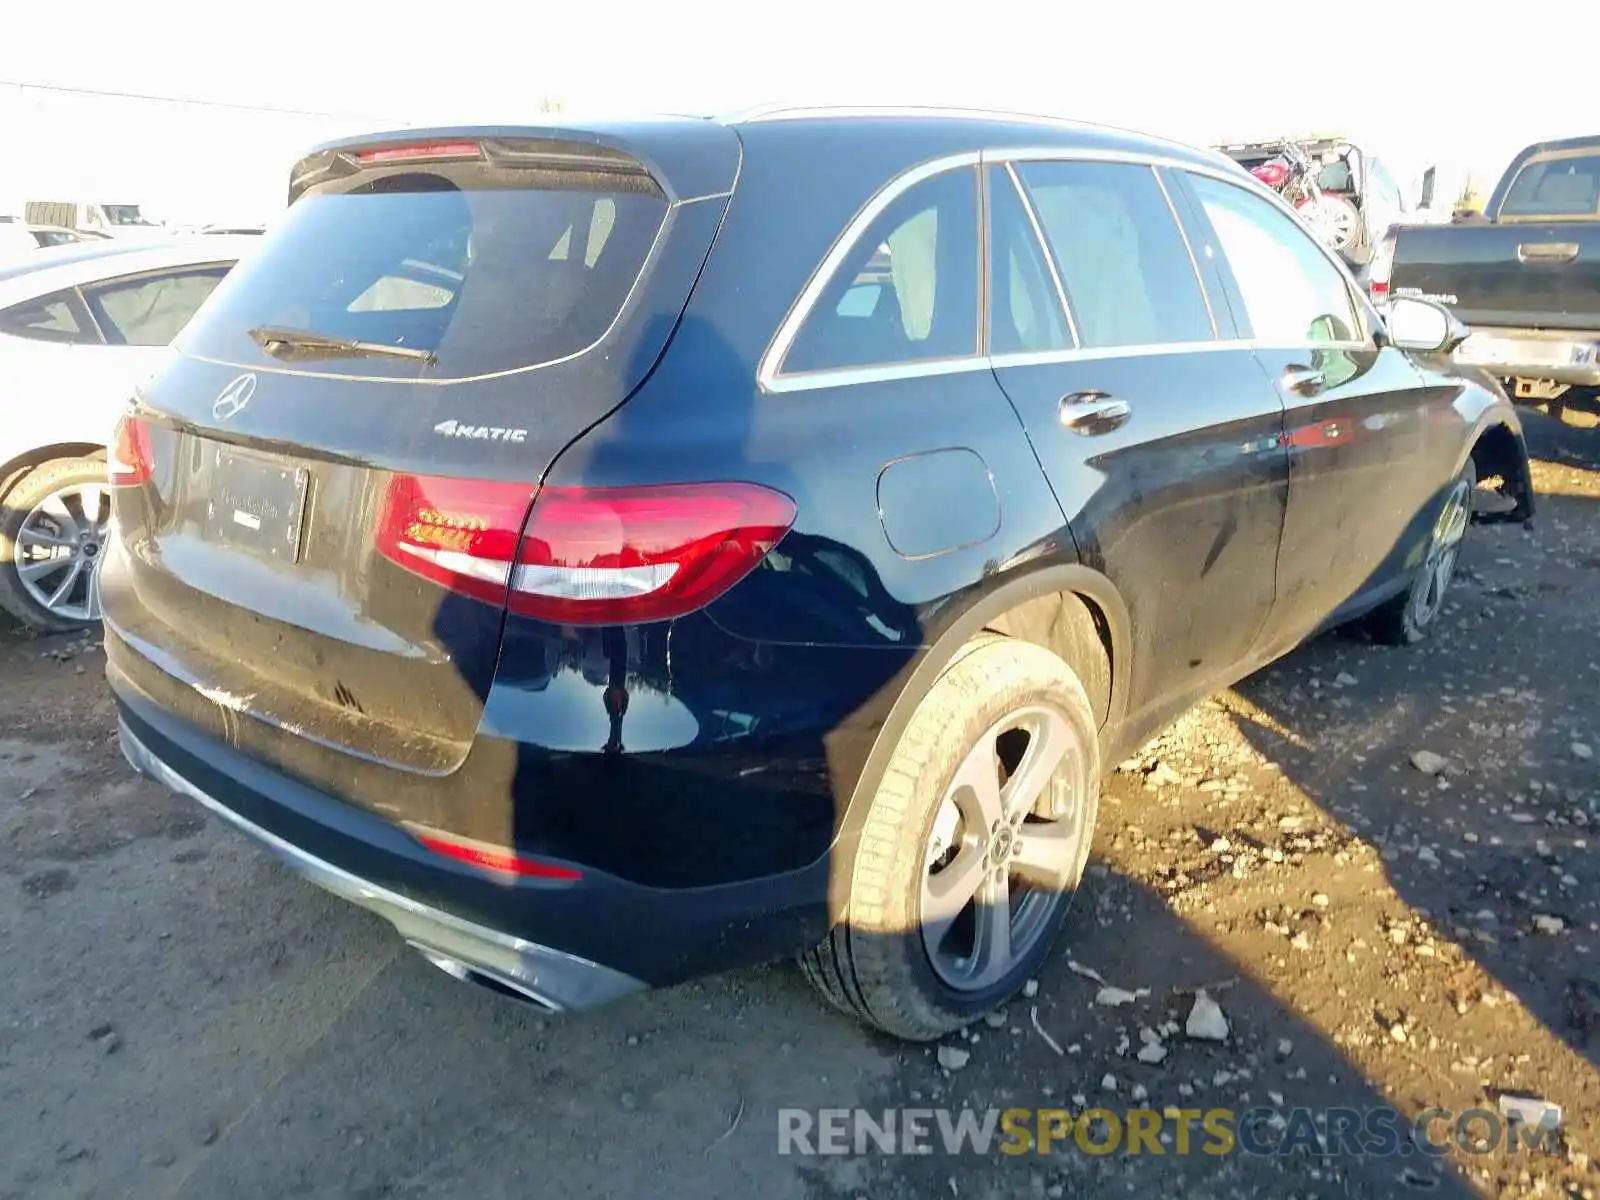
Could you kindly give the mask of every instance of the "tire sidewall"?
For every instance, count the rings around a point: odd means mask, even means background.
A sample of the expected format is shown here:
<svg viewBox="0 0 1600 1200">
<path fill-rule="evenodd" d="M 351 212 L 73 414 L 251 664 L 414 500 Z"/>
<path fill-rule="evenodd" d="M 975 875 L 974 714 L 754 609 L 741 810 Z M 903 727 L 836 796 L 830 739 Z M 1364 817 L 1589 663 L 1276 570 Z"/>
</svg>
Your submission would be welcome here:
<svg viewBox="0 0 1600 1200">
<path fill-rule="evenodd" d="M 1430 527 L 1429 543 L 1424 553 L 1424 559 L 1417 569 L 1406 593 L 1403 614 L 1403 629 L 1407 642 L 1421 641 L 1436 627 L 1444 609 L 1444 603 L 1460 566 L 1460 547 L 1444 592 L 1440 598 L 1438 609 L 1424 622 L 1417 621 L 1417 604 L 1420 591 L 1427 585 L 1427 552 L 1432 546 L 1432 528 Z M 1435 515 L 1435 526 L 1450 498 L 1464 482 L 1467 491 L 1466 500 L 1468 521 L 1470 527 L 1472 494 L 1476 486 L 1476 465 L 1469 456 L 1461 471 L 1452 481 L 1443 501 Z"/>
<path fill-rule="evenodd" d="M 71 632 L 94 627 L 97 622 L 66 619 L 52 613 L 37 602 L 22 586 L 16 567 L 16 542 L 24 522 L 37 505 L 55 491 L 78 484 L 107 481 L 105 464 L 93 459 L 59 459 L 44 464 L 23 475 L 0 499 L 0 606 L 32 628 L 44 632 Z"/>
<path fill-rule="evenodd" d="M 961 688 L 964 694 L 960 712 L 942 729 L 935 752 L 918 770 L 916 792 L 927 799 L 915 825 L 915 837 L 901 836 L 891 872 L 900 892 L 891 906 L 901 929 L 896 957 L 901 959 L 907 982 L 930 1006 L 960 1025 L 982 1016 L 1010 997 L 1045 960 L 1069 912 L 1090 849 L 1098 802 L 1099 778 L 1098 731 L 1083 687 L 1060 659 L 1031 644 L 1001 640 L 975 650 L 969 671 L 943 677 L 935 687 Z M 988 988 L 969 992 L 953 988 L 936 974 L 923 943 L 920 914 L 927 849 L 945 792 L 953 775 L 981 734 L 1010 713 L 1032 703 L 1056 709 L 1072 727 L 1080 748 L 1078 788 L 1085 832 L 1072 890 L 1064 894 L 1032 947 L 1006 976 Z M 1010 654 L 1018 659 L 1005 684 L 992 690 L 972 691 L 965 677 L 986 658 Z"/>
</svg>

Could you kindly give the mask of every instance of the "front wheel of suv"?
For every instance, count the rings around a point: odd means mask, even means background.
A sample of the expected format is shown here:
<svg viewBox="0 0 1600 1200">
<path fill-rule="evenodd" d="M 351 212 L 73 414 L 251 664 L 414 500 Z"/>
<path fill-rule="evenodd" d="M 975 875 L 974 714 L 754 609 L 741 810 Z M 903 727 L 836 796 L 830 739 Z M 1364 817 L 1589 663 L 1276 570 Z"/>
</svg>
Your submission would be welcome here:
<svg viewBox="0 0 1600 1200">
<path fill-rule="evenodd" d="M 1084 687 L 1063 660 L 1037 645 L 986 634 L 965 647 L 919 704 L 897 746 L 872 801 L 855 858 L 845 918 L 822 944 L 801 957 L 805 974 L 833 1005 L 893 1035 L 915 1041 L 933 1040 L 980 1017 L 1014 995 L 1042 963 L 1066 915 L 1088 857 L 1097 810 L 1100 772 L 1096 722 Z"/>
<path fill-rule="evenodd" d="M 1475 465 L 1469 456 L 1461 472 L 1450 485 L 1431 532 L 1422 562 L 1418 567 L 1407 590 L 1382 604 L 1368 616 L 1368 628 L 1374 640 L 1391 645 L 1405 645 L 1420 641 L 1430 633 L 1442 611 L 1444 595 L 1454 577 L 1462 541 L 1470 520 L 1477 479 Z"/>
</svg>

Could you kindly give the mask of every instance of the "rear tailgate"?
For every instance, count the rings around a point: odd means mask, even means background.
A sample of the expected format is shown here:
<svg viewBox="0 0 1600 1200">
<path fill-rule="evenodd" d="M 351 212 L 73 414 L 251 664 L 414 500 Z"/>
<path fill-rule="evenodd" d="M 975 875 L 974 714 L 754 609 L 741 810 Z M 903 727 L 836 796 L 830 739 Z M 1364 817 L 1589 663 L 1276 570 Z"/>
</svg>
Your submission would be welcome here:
<svg viewBox="0 0 1600 1200">
<path fill-rule="evenodd" d="M 1544 330 L 1600 330 L 1600 145 L 1590 138 L 1529 146 L 1510 165 L 1486 208 L 1493 222 L 1401 229 L 1396 241 L 1392 279 L 1394 294 L 1418 294 L 1447 303 L 1468 326 Z"/>
<path fill-rule="evenodd" d="M 1393 294 L 1419 295 L 1448 304 L 1468 326 L 1592 331 L 1600 328 L 1600 221 L 1555 222 L 1403 227 L 1397 230 L 1390 281 Z"/>
<path fill-rule="evenodd" d="M 113 678 L 265 757 L 291 761 L 298 776 L 376 805 L 372 778 L 359 783 L 351 756 L 417 774 L 454 772 L 470 750 L 497 660 L 509 569 L 496 573 L 497 547 L 515 541 L 540 480 L 561 450 L 623 402 L 648 373 L 675 326 L 714 238 L 740 160 L 737 137 L 720 125 L 689 120 L 594 130 L 448 129 L 337 143 L 297 167 L 290 210 L 196 316 L 167 365 L 142 390 L 116 457 L 130 460 L 113 503 L 119 533 L 101 585 Z M 329 347 L 328 336 L 367 347 Z"/>
</svg>

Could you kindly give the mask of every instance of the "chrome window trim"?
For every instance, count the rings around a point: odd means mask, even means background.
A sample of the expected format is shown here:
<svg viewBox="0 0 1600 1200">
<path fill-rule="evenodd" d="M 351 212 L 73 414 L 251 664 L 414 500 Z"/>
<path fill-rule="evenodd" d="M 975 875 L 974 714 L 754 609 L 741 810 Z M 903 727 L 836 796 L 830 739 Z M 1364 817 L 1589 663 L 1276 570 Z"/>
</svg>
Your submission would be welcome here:
<svg viewBox="0 0 1600 1200">
<path fill-rule="evenodd" d="M 1157 167 L 1188 168 L 1236 181 L 1241 177 L 1250 185 L 1255 182 L 1243 168 L 1231 163 L 1215 164 L 1205 161 L 1203 154 L 1191 159 L 1156 152 L 1062 145 L 996 146 L 982 151 L 985 162 L 1052 160 L 1116 162 Z"/>
<path fill-rule="evenodd" d="M 1208 352 L 1226 348 L 1373 351 L 1378 348 L 1373 333 L 1374 311 L 1364 304 L 1347 266 L 1309 231 L 1293 209 L 1231 161 L 1215 163 L 1152 153 L 1066 146 L 1013 146 L 945 154 L 912 166 L 880 187 L 847 223 L 796 297 L 758 362 L 756 381 L 761 392 L 775 394 L 960 373 L 1007 365 L 1024 365 L 1170 353 Z M 979 355 L 784 373 L 781 365 L 806 318 L 838 268 L 873 221 L 911 187 L 940 173 L 987 164 L 1005 164 L 1053 160 L 1128 163 L 1150 167 L 1165 190 L 1157 167 L 1189 172 L 1230 184 L 1273 205 L 1289 217 L 1338 272 L 1366 337 L 1359 341 L 1308 342 L 1286 347 L 1248 338 L 1218 336 L 1213 342 L 1165 343 L 1146 346 L 1099 347 L 999 356 Z M 1195 261 L 1196 276 L 1209 313 L 1209 298 Z M 1187 232 L 1181 218 L 1178 226 L 1187 243 Z M 1047 259 L 1054 263 L 1046 242 Z"/>
<path fill-rule="evenodd" d="M 1296 211 L 1275 193 L 1251 180 L 1243 180 L 1226 172 L 1201 170 L 1192 165 L 1175 164 L 1171 169 L 1186 171 L 1208 177 L 1265 201 L 1291 219 L 1328 263 L 1333 266 L 1343 284 L 1354 319 L 1363 332 L 1364 338 L 1337 342 L 1304 342 L 1291 347 L 1271 346 L 1256 339 L 1250 339 L 1258 348 L 1296 348 L 1377 350 L 1374 328 L 1376 313 L 1365 300 L 1360 289 L 1356 286 L 1348 266 L 1338 254 L 1314 235 Z"/>
<path fill-rule="evenodd" d="M 880 365 L 821 369 L 782 375 L 762 386 L 766 392 L 778 394 L 799 391 L 947 375 L 987 369 L 990 361 L 988 356 L 973 355 L 956 358 L 930 359 Z"/>
<path fill-rule="evenodd" d="M 1279 340 L 1251 339 L 1248 344 L 1255 350 L 1286 351 L 1314 351 L 1375 352 L 1377 348 L 1375 341 L 1321 341 L 1307 340 L 1302 342 L 1288 343 Z"/>
<path fill-rule="evenodd" d="M 976 168 L 980 160 L 979 151 L 968 151 L 928 160 L 903 172 L 886 183 L 862 206 L 834 242 L 812 274 L 784 318 L 759 361 L 756 380 L 763 391 L 796 390 L 776 386 L 781 377 L 781 366 L 801 327 L 841 264 L 874 221 L 910 188 L 923 181 L 953 170 Z M 868 365 L 791 374 L 788 378 L 845 371 L 872 371 L 893 368 L 901 369 L 961 360 L 935 359 L 900 363 Z M 937 374 L 941 371 L 920 371 L 916 374 Z"/>
<path fill-rule="evenodd" d="M 1070 147 L 1043 147 L 1030 150 L 1009 149 L 984 152 L 985 161 L 997 161 L 1001 159 L 1034 158 L 1141 163 L 1174 171 L 1183 171 L 1211 178 L 1236 187 L 1267 202 L 1294 221 L 1323 256 L 1340 274 L 1353 298 L 1357 300 L 1358 318 L 1367 314 L 1359 302 L 1359 294 L 1348 266 L 1332 249 L 1315 237 L 1295 210 L 1276 193 L 1260 184 L 1241 167 L 1229 160 L 1225 163 L 1213 163 L 1170 156 L 1123 151 L 1082 149 Z"/>
<path fill-rule="evenodd" d="M 992 370 L 1001 368 L 1054 365 L 1083 361 L 1227 351 L 1251 352 L 1258 347 L 1243 339 L 1224 339 L 1214 341 L 1190 343 L 1163 343 L 1007 353 L 874 366 L 819 370 L 780 376 L 768 391 L 778 394 Z"/>
<path fill-rule="evenodd" d="M 1120 358 L 1146 357 L 1216 352 L 1225 350 L 1254 349 L 1249 343 L 1239 339 L 1213 339 L 1215 340 L 1181 343 L 1152 343 L 1099 347 L 1083 347 L 1071 350 L 1028 352 L 991 356 L 990 365 L 996 368 L 1015 366 L 1041 365 Z"/>
<path fill-rule="evenodd" d="M 1011 161 L 1001 164 L 1019 199 L 1026 214 L 1035 239 L 1053 282 L 1074 348 L 1082 347 L 1082 341 L 1074 314 L 1050 246 L 1032 203 Z"/>
</svg>

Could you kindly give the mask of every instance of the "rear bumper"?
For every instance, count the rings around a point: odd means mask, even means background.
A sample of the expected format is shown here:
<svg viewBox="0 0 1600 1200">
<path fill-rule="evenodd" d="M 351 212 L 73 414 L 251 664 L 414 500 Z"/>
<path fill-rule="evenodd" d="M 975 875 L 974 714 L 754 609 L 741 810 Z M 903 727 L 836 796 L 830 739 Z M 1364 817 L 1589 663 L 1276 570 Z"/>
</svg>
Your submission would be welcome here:
<svg viewBox="0 0 1600 1200">
<path fill-rule="evenodd" d="M 173 769 L 146 746 L 123 720 L 118 723 L 122 752 L 135 770 L 194 800 L 273 852 L 298 874 L 327 891 L 378 914 L 392 924 L 403 939 L 440 968 L 467 980 L 475 975 L 554 1011 L 582 1011 L 645 988 L 644 982 L 591 961 L 465 920 L 367 880 L 307 852 L 241 815 Z"/>
<path fill-rule="evenodd" d="M 1600 386 L 1600 334 L 1500 329 L 1483 329 L 1474 331 L 1455 353 L 1456 361 L 1485 369 L 1498 376 L 1543 379 L 1576 386 Z"/>
<path fill-rule="evenodd" d="M 186 723 L 150 702 L 112 674 L 122 749 L 135 769 L 201 804 L 264 846 L 309 881 L 381 916 L 436 965 L 459 977 L 496 986 L 557 1011 L 580 1011 L 637 991 L 778 958 L 815 944 L 828 930 L 828 858 L 798 871 L 713 887 L 659 888 L 640 885 L 578 863 L 580 880 L 514 879 L 436 856 L 387 818 L 326 794 Z"/>
</svg>

